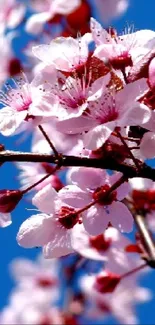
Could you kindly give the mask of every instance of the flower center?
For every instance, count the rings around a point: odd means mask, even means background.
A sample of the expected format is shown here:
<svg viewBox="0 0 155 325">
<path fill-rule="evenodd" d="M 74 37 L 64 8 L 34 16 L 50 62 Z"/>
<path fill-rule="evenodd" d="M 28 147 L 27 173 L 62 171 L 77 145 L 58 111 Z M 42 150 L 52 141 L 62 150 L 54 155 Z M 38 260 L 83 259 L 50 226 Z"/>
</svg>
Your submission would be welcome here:
<svg viewBox="0 0 155 325">
<path fill-rule="evenodd" d="M 94 191 L 93 195 L 93 199 L 99 203 L 101 205 L 109 205 L 114 201 L 116 200 L 117 193 L 116 191 L 112 191 L 112 192 L 108 194 L 109 190 L 110 190 L 110 186 L 108 184 L 104 184 L 106 185 L 99 187 Z"/>
<path fill-rule="evenodd" d="M 95 236 L 90 237 L 89 242 L 90 246 L 94 248 L 98 251 L 102 251 L 105 252 L 110 247 L 111 241 L 110 239 L 105 239 L 103 234 L 99 234 L 101 235 Z"/>
<path fill-rule="evenodd" d="M 133 64 L 131 56 L 128 52 L 129 51 L 126 51 L 124 52 L 120 55 L 119 55 L 116 57 L 110 59 L 110 62 L 114 69 L 122 70 L 129 66 L 132 66 Z"/>
<path fill-rule="evenodd" d="M 50 279 L 47 277 L 39 277 L 37 280 L 37 284 L 39 287 L 46 288 L 50 287 L 54 285 L 55 285 L 55 280 Z"/>
<path fill-rule="evenodd" d="M 67 228 L 65 229 L 69 229 L 73 228 L 76 223 L 79 222 L 79 215 L 75 210 L 74 208 L 70 208 L 70 207 L 63 206 L 63 208 L 62 206 L 59 212 L 59 221 L 63 227 Z"/>
</svg>

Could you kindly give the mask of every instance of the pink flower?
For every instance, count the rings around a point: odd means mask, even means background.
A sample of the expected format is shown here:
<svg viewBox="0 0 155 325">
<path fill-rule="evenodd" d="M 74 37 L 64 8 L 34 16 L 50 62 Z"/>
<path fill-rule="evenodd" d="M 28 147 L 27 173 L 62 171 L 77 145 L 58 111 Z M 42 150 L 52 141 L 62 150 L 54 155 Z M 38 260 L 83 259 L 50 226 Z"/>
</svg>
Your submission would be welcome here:
<svg viewBox="0 0 155 325">
<path fill-rule="evenodd" d="M 119 70 L 125 71 L 127 76 L 132 66 L 136 66 L 144 56 L 148 54 L 152 49 L 152 52 L 154 47 L 155 41 L 155 32 L 150 30 L 141 30 L 137 32 L 133 33 L 130 29 L 128 33 L 120 36 L 119 37 L 114 29 L 110 29 L 109 33 L 104 29 L 102 27 L 93 17 L 91 20 L 91 29 L 93 38 L 97 46 L 95 50 L 93 55 L 106 62 L 108 61 L 114 69 Z"/>
<path fill-rule="evenodd" d="M 104 294 L 97 291 L 95 287 L 96 280 L 96 276 L 92 275 L 93 276 L 86 276 L 82 278 L 81 283 L 81 287 L 82 291 L 84 291 L 88 298 L 90 303 L 91 303 L 90 308 L 88 312 L 88 316 L 95 320 L 99 318 L 103 319 L 103 317 L 112 316 L 116 319 L 122 324 L 137 324 L 138 322 L 137 318 L 135 314 L 135 303 L 144 303 L 152 298 L 150 290 L 149 289 L 138 286 L 135 282 L 127 281 L 120 282 L 112 294 L 108 293 Z M 100 275 L 105 275 L 106 273 L 104 270 Z"/>
<path fill-rule="evenodd" d="M 142 154 L 145 158 L 146 159 L 150 159 L 155 157 L 155 133 L 153 132 L 146 132 L 143 136 L 143 137 L 140 144 L 140 150 Z"/>
<path fill-rule="evenodd" d="M 79 229 L 75 228 L 74 231 L 74 237 L 73 248 L 81 255 L 89 259 L 101 261 L 105 261 L 105 265 L 109 265 L 111 271 L 116 273 L 120 269 L 121 271 L 122 265 L 130 266 L 130 261 L 128 257 L 127 259 L 127 254 L 125 254 L 125 249 L 130 243 L 129 239 L 121 234 L 118 230 L 112 227 L 108 227 L 103 233 L 97 236 L 91 236 L 87 233 L 82 225 L 80 225 Z M 119 258 L 116 257 L 119 255 Z M 111 261 L 112 258 L 112 263 Z"/>
<path fill-rule="evenodd" d="M 88 47 L 88 41 L 89 43 L 91 37 L 89 33 L 81 37 L 76 39 L 75 39 L 71 37 L 64 38 L 66 37 L 59 37 L 51 41 L 52 42 L 48 45 L 46 44 L 35 46 L 32 49 L 33 54 L 42 61 L 43 61 L 45 65 L 55 65 L 56 69 L 63 71 L 73 71 L 78 67 L 79 67 L 84 64 L 87 60 L 89 52 Z M 59 52 L 59 57 L 58 55 Z"/>
<path fill-rule="evenodd" d="M 4 136 L 8 136 L 14 133 L 24 121 L 30 121 L 28 120 L 34 121 L 34 124 L 40 123 L 42 116 L 42 110 L 44 110 L 46 106 L 46 97 L 47 93 L 45 93 L 45 86 L 40 85 L 40 81 L 39 76 L 36 76 L 30 84 L 28 81 L 21 78 L 17 81 L 14 80 L 13 89 L 10 84 L 10 86 L 6 87 L 7 91 L 6 93 L 1 91 L 0 95 L 0 101 L 4 107 L 0 109 L 0 131 Z M 52 95 L 51 98 L 52 101 Z"/>
<path fill-rule="evenodd" d="M 127 194 L 129 190 L 129 186 L 127 182 L 124 183 L 117 188 L 117 190 L 111 192 L 106 200 L 106 193 L 110 188 L 120 177 L 119 173 L 110 176 L 104 171 L 99 170 L 91 168 L 87 169 L 87 168 L 82 167 L 80 168 L 73 168 L 70 176 L 72 183 L 77 186 L 77 198 L 83 199 L 83 205 L 87 206 L 90 202 L 97 201 L 91 207 L 82 213 L 83 224 L 85 228 L 88 233 L 95 236 L 101 234 L 108 226 L 109 222 L 115 227 L 119 230 L 127 232 L 131 232 L 133 225 L 133 219 L 131 214 L 128 209 L 121 201 Z M 69 201 L 67 197 L 67 201 L 69 205 Z M 60 192 L 63 193 L 63 188 Z M 65 199 L 65 192 L 64 194 L 64 201 Z M 78 190 L 81 189 L 81 192 Z"/>
<path fill-rule="evenodd" d="M 56 294 L 58 297 L 58 291 L 57 293 L 55 289 L 57 288 L 58 284 L 57 271 L 58 273 L 58 265 L 57 260 L 53 259 L 51 260 L 45 260 L 43 256 L 41 255 L 40 254 L 35 262 L 25 259 L 16 259 L 11 263 L 10 268 L 12 274 L 15 279 L 16 280 L 19 287 L 24 290 L 25 289 L 34 290 L 37 288 L 39 288 L 46 291 L 52 290 L 53 294 L 53 299 L 55 298 L 56 300 Z"/>
<path fill-rule="evenodd" d="M 78 224 L 80 221 L 80 215 L 76 211 L 73 205 L 66 204 L 63 199 L 65 197 L 68 201 L 73 203 L 77 207 L 81 207 L 81 200 L 80 198 L 76 200 L 75 186 L 72 186 L 72 191 L 69 192 L 64 186 L 63 193 L 61 193 L 62 189 L 57 193 L 49 184 L 36 194 L 32 200 L 33 204 L 37 206 L 42 212 L 42 214 L 33 215 L 32 217 L 23 222 L 20 228 L 17 236 L 17 240 L 20 245 L 24 247 L 28 247 L 43 246 L 43 253 L 45 258 L 60 257 L 71 253 L 74 251 L 72 247 L 73 233 L 73 228 L 79 226 Z"/>
<path fill-rule="evenodd" d="M 78 117 L 67 118 L 62 121 L 58 121 L 57 125 L 57 129 L 65 133 L 70 133 L 74 134 L 83 132 L 87 132 L 83 135 L 84 143 L 85 147 L 89 149 L 93 150 L 97 149 L 102 146 L 104 142 L 108 139 L 111 133 L 112 133 L 116 126 L 122 127 L 127 126 L 140 125 L 147 122 L 151 115 L 149 108 L 145 105 L 137 101 L 142 91 L 142 95 L 148 87 L 144 79 L 139 80 L 127 85 L 121 90 L 117 92 L 115 89 L 109 89 L 107 86 L 107 76 L 102 79 L 103 83 L 102 88 L 102 95 L 95 100 L 89 101 L 88 111 L 85 112 L 82 116 Z"/>
<path fill-rule="evenodd" d="M 44 24 L 47 23 L 53 19 L 55 15 L 59 14 L 62 15 L 66 15 L 71 13 L 79 7 L 81 3 L 81 0 L 67 0 L 69 1 L 61 0 L 45 0 L 42 2 L 41 0 L 37 0 L 32 2 L 31 5 L 38 13 L 32 15 L 28 20 L 26 24 L 26 31 L 33 34 L 37 34 L 42 31 Z"/>
</svg>

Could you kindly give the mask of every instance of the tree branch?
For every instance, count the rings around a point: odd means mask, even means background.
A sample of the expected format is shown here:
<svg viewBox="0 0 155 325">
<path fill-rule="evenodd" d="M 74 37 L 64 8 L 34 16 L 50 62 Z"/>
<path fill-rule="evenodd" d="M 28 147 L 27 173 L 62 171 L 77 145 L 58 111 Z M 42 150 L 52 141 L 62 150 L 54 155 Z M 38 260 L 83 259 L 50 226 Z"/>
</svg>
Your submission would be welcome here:
<svg viewBox="0 0 155 325">
<path fill-rule="evenodd" d="M 59 162 L 61 162 L 61 166 L 68 167 L 72 167 L 77 166 L 82 167 L 90 167 L 104 169 L 108 169 L 121 172 L 128 178 L 139 177 L 148 178 L 155 181 L 155 170 L 148 166 L 144 163 L 141 163 L 141 171 L 137 173 L 136 169 L 133 165 L 129 165 L 124 163 L 120 163 L 115 160 L 111 158 L 106 159 L 96 158 L 79 157 L 59 154 Z M 6 150 L 4 151 L 0 151 L 0 163 L 9 162 L 34 162 L 39 163 L 44 162 L 58 164 L 58 158 L 54 156 L 56 155 L 37 153 L 23 152 Z"/>
</svg>

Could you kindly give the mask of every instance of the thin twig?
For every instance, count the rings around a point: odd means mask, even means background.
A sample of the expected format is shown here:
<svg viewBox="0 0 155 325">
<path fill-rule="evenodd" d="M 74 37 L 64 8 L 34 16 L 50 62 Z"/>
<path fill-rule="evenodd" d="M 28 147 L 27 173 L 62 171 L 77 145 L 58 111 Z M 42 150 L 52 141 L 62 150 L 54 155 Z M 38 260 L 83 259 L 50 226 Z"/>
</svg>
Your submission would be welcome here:
<svg viewBox="0 0 155 325">
<path fill-rule="evenodd" d="M 53 151 L 56 157 L 59 158 L 59 154 L 52 142 L 48 136 L 46 132 L 42 126 L 40 125 L 38 125 L 38 127 L 41 132 L 47 141 L 49 145 Z"/>
<path fill-rule="evenodd" d="M 128 152 L 135 165 L 136 166 L 138 171 L 140 171 L 141 167 L 140 167 L 138 162 L 136 158 L 134 156 L 127 144 L 123 137 L 119 131 L 117 131 L 118 136 L 126 149 L 127 149 Z"/>
</svg>

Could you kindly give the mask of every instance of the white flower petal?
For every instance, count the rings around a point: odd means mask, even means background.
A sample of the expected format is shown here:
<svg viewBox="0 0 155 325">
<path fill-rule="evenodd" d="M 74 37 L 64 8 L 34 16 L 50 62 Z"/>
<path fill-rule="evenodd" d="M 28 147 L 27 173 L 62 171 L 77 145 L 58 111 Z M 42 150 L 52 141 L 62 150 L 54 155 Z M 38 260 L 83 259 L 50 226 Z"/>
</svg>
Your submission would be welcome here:
<svg viewBox="0 0 155 325">
<path fill-rule="evenodd" d="M 0 227 L 2 227 L 3 228 L 8 226 L 12 223 L 11 218 L 11 214 L 9 213 L 0 213 Z"/>
<path fill-rule="evenodd" d="M 131 213 L 127 207 L 123 203 L 119 202 L 114 202 L 108 207 L 109 209 L 109 214 L 110 214 L 109 218 L 112 225 L 122 232 L 131 232 L 133 228 L 133 217 Z"/>
<path fill-rule="evenodd" d="M 106 212 L 106 209 L 104 209 L 104 206 L 97 206 L 95 205 L 90 208 L 85 212 L 83 214 L 83 224 L 85 229 L 90 235 L 95 236 L 101 234 L 106 228 L 108 224 L 109 220 L 109 216 Z"/>
<path fill-rule="evenodd" d="M 76 208 L 82 208 L 86 206 L 86 205 L 90 203 L 91 199 L 91 195 L 87 192 L 84 191 L 77 186 L 75 185 L 68 185 L 61 189 L 58 194 L 58 198 L 64 202 L 64 203 Z"/>
<path fill-rule="evenodd" d="M 52 234 L 55 230 L 54 227 L 55 223 L 53 221 L 52 216 L 44 214 L 36 214 L 38 215 L 34 215 L 28 219 L 23 222 L 18 232 L 17 236 L 17 240 L 19 245 L 27 248 L 42 246 L 49 242 Z"/>
<path fill-rule="evenodd" d="M 151 132 L 146 132 L 148 133 L 145 133 L 141 141 L 140 148 L 142 154 L 145 158 L 150 159 L 155 157 L 155 133 Z"/>
<path fill-rule="evenodd" d="M 71 242 L 70 231 L 65 229 L 58 225 L 55 230 L 50 241 L 43 247 L 43 254 L 45 258 L 56 258 L 67 255 L 74 252 L 73 247 L 72 249 Z"/>
<path fill-rule="evenodd" d="M 115 127 L 115 122 L 110 122 L 103 125 L 99 125 L 94 128 L 84 135 L 84 144 L 87 149 L 94 150 L 100 148 L 105 142 L 109 137 L 110 135 L 113 131 Z"/>
<path fill-rule="evenodd" d="M 54 188 L 53 188 L 51 184 L 48 184 L 42 189 L 33 197 L 32 202 L 39 210 L 45 213 L 49 213 L 49 214 L 54 212 L 54 200 L 58 199 L 57 198 L 57 193 Z"/>
</svg>

